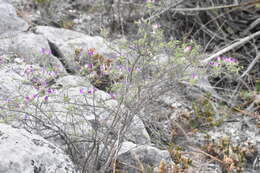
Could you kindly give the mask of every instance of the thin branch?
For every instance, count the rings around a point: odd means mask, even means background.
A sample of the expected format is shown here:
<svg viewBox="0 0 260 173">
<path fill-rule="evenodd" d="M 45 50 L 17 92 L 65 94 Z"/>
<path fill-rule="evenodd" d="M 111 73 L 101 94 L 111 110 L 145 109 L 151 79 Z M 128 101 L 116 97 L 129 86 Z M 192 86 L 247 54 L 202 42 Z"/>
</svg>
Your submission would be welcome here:
<svg viewBox="0 0 260 173">
<path fill-rule="evenodd" d="M 260 35 L 260 31 L 256 32 L 253 34 L 243 38 L 227 47 L 221 50 L 205 59 L 201 61 L 202 65 L 206 65 L 209 61 L 216 57 L 221 55 L 231 50 L 244 44 L 250 40 Z"/>
<path fill-rule="evenodd" d="M 238 78 L 241 79 L 245 76 L 245 75 L 249 73 L 254 66 L 260 58 L 260 52 L 258 52 L 256 56 L 252 62 L 251 62 L 246 71 L 244 71 L 244 73 Z"/>
<path fill-rule="evenodd" d="M 248 7 L 253 6 L 257 4 L 260 4 L 260 1 L 258 0 L 254 1 L 251 1 L 239 4 L 222 5 L 220 6 L 206 7 L 190 8 L 177 8 L 172 11 L 180 11 L 184 12 L 186 11 L 190 12 L 195 11 L 203 11 L 216 10 L 226 8 L 233 8 Z"/>
<path fill-rule="evenodd" d="M 156 12 L 155 15 L 151 16 L 150 17 L 143 20 L 144 22 L 145 20 L 145 22 L 153 19 L 154 18 L 163 14 L 169 10 L 176 7 L 184 2 L 184 0 L 182 0 L 176 3 L 161 11 Z"/>
</svg>

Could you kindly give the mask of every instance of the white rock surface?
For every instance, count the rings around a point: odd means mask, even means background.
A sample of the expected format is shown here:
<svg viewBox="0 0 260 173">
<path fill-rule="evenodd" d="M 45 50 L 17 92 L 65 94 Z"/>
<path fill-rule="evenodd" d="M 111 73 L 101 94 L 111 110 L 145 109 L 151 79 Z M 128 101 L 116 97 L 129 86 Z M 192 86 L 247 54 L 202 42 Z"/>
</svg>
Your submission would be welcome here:
<svg viewBox="0 0 260 173">
<path fill-rule="evenodd" d="M 0 38 L 10 37 L 14 36 L 19 33 L 26 30 L 28 28 L 28 24 L 22 19 L 18 17 L 16 13 L 16 9 L 11 5 L 7 3 L 8 2 L 4 0 L 0 0 Z"/>
<path fill-rule="evenodd" d="M 69 157 L 65 155 L 63 151 L 41 137 L 40 136 L 31 134 L 22 129 L 16 129 L 11 127 L 11 126 L 0 123 L 0 172 L 3 173 L 76 173 L 73 163 L 70 161 Z"/>
<path fill-rule="evenodd" d="M 37 64 L 43 66 L 47 68 L 54 68 L 58 69 L 64 73 L 65 73 L 65 68 L 64 70 L 62 63 L 57 59 L 58 58 L 54 56 L 49 52 L 51 51 L 47 40 L 42 36 L 31 33 L 22 33 L 10 38 L 0 39 L 0 55 L 5 53 L 8 57 L 9 54 L 14 54 L 20 58 L 25 62 L 29 64 Z M 11 57 L 9 57 L 10 61 L 12 61 Z"/>
</svg>

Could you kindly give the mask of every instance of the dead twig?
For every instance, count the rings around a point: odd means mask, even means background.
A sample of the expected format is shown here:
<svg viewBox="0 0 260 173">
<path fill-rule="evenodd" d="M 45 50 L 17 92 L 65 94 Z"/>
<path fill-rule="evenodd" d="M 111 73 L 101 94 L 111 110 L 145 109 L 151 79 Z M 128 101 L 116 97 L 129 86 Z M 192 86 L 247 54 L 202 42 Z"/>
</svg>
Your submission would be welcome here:
<svg viewBox="0 0 260 173">
<path fill-rule="evenodd" d="M 205 59 L 201 61 L 202 65 L 206 65 L 209 61 L 216 57 L 221 55 L 227 52 L 244 44 L 250 40 L 260 35 L 260 31 L 254 33 L 253 34 L 243 38 L 227 47 L 221 50 Z"/>
<path fill-rule="evenodd" d="M 245 70 L 243 74 L 238 78 L 241 79 L 245 76 L 245 75 L 249 73 L 254 66 L 260 58 L 260 54 L 259 51 L 254 59 L 250 64 L 247 69 L 248 70 Z"/>
<path fill-rule="evenodd" d="M 200 149 L 195 148 L 190 146 L 191 149 L 196 151 L 197 152 L 198 152 L 205 155 L 218 162 L 222 164 L 225 164 L 223 161 L 205 152 Z"/>
</svg>

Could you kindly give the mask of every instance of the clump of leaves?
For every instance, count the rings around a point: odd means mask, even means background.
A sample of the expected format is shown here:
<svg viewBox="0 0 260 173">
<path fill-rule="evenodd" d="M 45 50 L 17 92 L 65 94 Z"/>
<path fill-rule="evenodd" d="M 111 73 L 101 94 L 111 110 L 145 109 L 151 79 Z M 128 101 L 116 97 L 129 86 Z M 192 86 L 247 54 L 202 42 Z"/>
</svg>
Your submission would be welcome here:
<svg viewBox="0 0 260 173">
<path fill-rule="evenodd" d="M 116 65 L 115 60 L 104 56 L 101 54 L 97 52 L 95 48 L 92 48 L 88 50 L 87 57 L 83 57 L 83 59 L 80 59 L 80 55 L 82 54 L 83 49 L 79 48 L 75 49 L 75 60 L 80 66 L 81 69 L 80 74 L 89 78 L 91 82 L 96 88 L 109 92 L 111 92 L 112 86 L 114 84 L 124 79 L 123 73 L 119 72 L 122 69 L 118 69 Z"/>
<path fill-rule="evenodd" d="M 235 171 L 239 172 L 243 172 L 243 168 L 244 168 L 246 163 L 251 163 L 257 154 L 257 151 L 256 146 L 250 143 L 248 143 L 245 145 L 240 145 L 240 146 L 232 144 L 231 140 L 228 138 L 222 138 L 217 141 L 211 140 L 213 141 L 208 141 L 207 144 L 206 144 L 202 146 L 202 150 L 214 157 L 218 158 L 217 159 L 222 161 L 221 167 L 223 172 L 227 173 Z"/>
<path fill-rule="evenodd" d="M 186 168 L 182 168 L 178 165 L 174 163 L 166 163 L 162 160 L 160 163 L 159 168 L 157 172 L 160 173 L 165 173 L 169 172 L 176 173 L 188 173 L 188 172 Z"/>
<path fill-rule="evenodd" d="M 192 164 L 192 160 L 186 156 L 183 155 L 183 151 L 184 149 L 180 147 L 176 146 L 171 146 L 173 147 L 170 147 L 169 151 L 171 155 L 172 159 L 174 163 L 175 164 L 171 165 L 172 171 L 175 172 L 179 173 L 181 172 L 185 173 L 191 165 Z"/>
<path fill-rule="evenodd" d="M 207 97 L 200 102 L 193 103 L 192 106 L 194 112 L 194 116 L 192 117 L 190 117 L 189 122 L 190 124 L 193 128 L 210 127 L 220 126 L 224 121 L 224 117 L 220 119 L 216 120 L 214 110 L 211 104 L 211 99 L 210 101 Z"/>
</svg>

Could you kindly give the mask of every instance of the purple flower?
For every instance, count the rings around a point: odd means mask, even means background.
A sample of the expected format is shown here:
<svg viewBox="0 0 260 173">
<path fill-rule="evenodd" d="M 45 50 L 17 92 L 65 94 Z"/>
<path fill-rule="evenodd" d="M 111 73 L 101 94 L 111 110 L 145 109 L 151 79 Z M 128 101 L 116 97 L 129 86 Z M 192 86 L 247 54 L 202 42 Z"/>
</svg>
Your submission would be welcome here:
<svg viewBox="0 0 260 173">
<path fill-rule="evenodd" d="M 52 53 L 52 51 L 51 50 L 47 50 L 44 48 L 41 49 L 41 54 L 44 55 L 46 54 L 51 55 Z"/>
<path fill-rule="evenodd" d="M 214 65 L 214 63 L 215 62 L 211 61 L 210 60 L 209 65 Z"/>
<path fill-rule="evenodd" d="M 52 49 L 48 50 L 48 55 L 52 55 L 52 50 L 50 50 Z"/>
<path fill-rule="evenodd" d="M 84 89 L 81 88 L 80 90 L 80 94 L 84 94 Z"/>
<path fill-rule="evenodd" d="M 220 66 L 220 63 L 215 62 L 213 65 L 213 66 L 217 66 L 215 67 Z"/>
<path fill-rule="evenodd" d="M 31 77 L 31 82 L 36 83 L 40 82 L 38 81 L 40 80 L 35 77 L 33 77 L 32 79 Z"/>
<path fill-rule="evenodd" d="M 230 58 L 224 57 L 223 56 L 223 61 L 226 62 L 230 62 Z"/>
<path fill-rule="evenodd" d="M 25 73 L 28 74 L 34 72 L 34 70 L 32 66 L 31 66 L 25 70 Z"/>
<path fill-rule="evenodd" d="M 48 86 L 48 82 L 44 81 L 45 82 L 41 82 L 41 84 L 43 87 L 47 87 Z"/>
<path fill-rule="evenodd" d="M 137 72 L 141 72 L 141 68 L 138 68 L 137 66 L 136 70 Z"/>
<path fill-rule="evenodd" d="M 28 103 L 29 103 L 31 99 L 29 98 L 31 97 L 27 96 L 25 98 L 25 102 Z"/>
<path fill-rule="evenodd" d="M 191 52 L 192 48 L 192 46 L 188 46 L 184 49 L 184 53 L 186 53 Z"/>
<path fill-rule="evenodd" d="M 24 118 L 25 120 L 29 119 L 29 115 L 26 113 L 25 112 Z"/>
<path fill-rule="evenodd" d="M 109 94 L 113 100 L 114 99 L 116 98 L 114 94 L 113 93 L 109 93 Z"/>
<path fill-rule="evenodd" d="M 237 61 L 237 59 L 230 57 L 229 58 L 225 58 L 224 60 L 225 62 L 236 63 Z"/>
<path fill-rule="evenodd" d="M 47 94 L 44 98 L 44 102 L 45 100 L 47 103 L 49 96 Z"/>
<path fill-rule="evenodd" d="M 10 99 L 6 99 L 5 102 L 5 104 L 7 104 L 11 103 L 11 100 Z"/>
<path fill-rule="evenodd" d="M 90 90 L 88 90 L 88 94 L 92 94 L 96 92 L 94 91 L 98 91 L 96 90 L 98 89 L 94 88 Z"/>
<path fill-rule="evenodd" d="M 33 98 L 37 98 L 39 95 L 40 94 L 35 94 L 34 93 Z"/>
<path fill-rule="evenodd" d="M 106 71 L 102 71 L 101 74 L 103 76 L 108 75 L 108 72 Z"/>
<path fill-rule="evenodd" d="M 197 79 L 198 77 L 199 76 L 195 73 L 192 73 L 192 77 L 193 79 Z"/>
<path fill-rule="evenodd" d="M 46 69 L 45 68 L 41 68 L 41 72 L 44 73 L 46 72 Z"/>
<path fill-rule="evenodd" d="M 91 56 L 95 54 L 96 50 L 97 49 L 92 48 L 88 50 L 88 55 Z"/>
<path fill-rule="evenodd" d="M 117 68 L 118 70 L 123 71 L 124 67 L 122 65 L 118 65 Z"/>
<path fill-rule="evenodd" d="M 85 67 L 89 69 L 92 69 L 93 68 L 93 64 L 85 64 Z"/>
<path fill-rule="evenodd" d="M 2 57 L 0 57 L 0 64 L 4 63 L 4 58 Z"/>
<path fill-rule="evenodd" d="M 215 59 L 218 61 L 222 61 L 222 57 L 219 56 Z"/>
<path fill-rule="evenodd" d="M 43 54 L 45 54 L 45 49 L 43 47 L 41 50 L 42 55 Z"/>
<path fill-rule="evenodd" d="M 48 75 L 52 77 L 56 77 L 57 76 L 57 72 L 53 71 L 49 71 L 48 74 Z"/>
<path fill-rule="evenodd" d="M 237 63 L 239 61 L 235 58 L 231 58 L 233 63 Z"/>
<path fill-rule="evenodd" d="M 48 88 L 47 91 L 49 94 L 53 93 L 55 91 L 51 88 Z"/>
<path fill-rule="evenodd" d="M 89 57 L 90 56 L 94 55 L 94 52 L 90 51 L 88 53 Z"/>
</svg>

